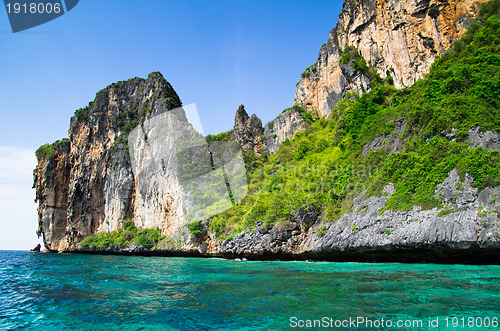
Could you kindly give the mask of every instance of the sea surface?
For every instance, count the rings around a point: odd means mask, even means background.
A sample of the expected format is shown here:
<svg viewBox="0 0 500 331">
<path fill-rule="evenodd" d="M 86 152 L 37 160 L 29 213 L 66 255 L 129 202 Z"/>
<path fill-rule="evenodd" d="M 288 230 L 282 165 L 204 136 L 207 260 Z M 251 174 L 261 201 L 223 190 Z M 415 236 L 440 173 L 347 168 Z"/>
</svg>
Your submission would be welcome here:
<svg viewBox="0 0 500 331">
<path fill-rule="evenodd" d="M 227 330 L 296 330 L 303 326 L 311 326 L 307 329 L 386 330 L 500 330 L 496 323 L 500 317 L 500 266 L 440 265 L 427 264 L 306 262 L 258 261 L 244 261 L 217 259 L 107 256 L 33 253 L 20 251 L 0 251 L 0 330 Z"/>
</svg>

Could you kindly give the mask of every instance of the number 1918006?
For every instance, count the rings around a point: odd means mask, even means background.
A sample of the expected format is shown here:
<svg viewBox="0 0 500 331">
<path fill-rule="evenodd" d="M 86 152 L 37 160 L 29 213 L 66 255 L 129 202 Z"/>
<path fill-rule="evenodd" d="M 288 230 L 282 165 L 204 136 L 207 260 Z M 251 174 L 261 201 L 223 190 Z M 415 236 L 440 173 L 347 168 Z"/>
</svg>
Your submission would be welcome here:
<svg viewBox="0 0 500 331">
<path fill-rule="evenodd" d="M 499 325 L 499 321 L 498 317 L 489 318 L 489 317 L 460 317 L 462 318 L 454 317 L 446 317 L 445 319 L 446 323 L 446 327 L 460 328 L 464 328 L 471 327 L 471 328 L 484 327 L 488 328 L 490 327 L 497 328 Z"/>
<path fill-rule="evenodd" d="M 22 3 L 24 4 L 16 3 L 12 3 L 8 2 L 10 3 L 6 3 L 6 6 L 8 14 L 14 13 L 15 14 L 53 14 L 51 13 L 59 14 L 62 10 L 60 2 L 52 3 L 49 2 L 45 3 Z"/>
</svg>

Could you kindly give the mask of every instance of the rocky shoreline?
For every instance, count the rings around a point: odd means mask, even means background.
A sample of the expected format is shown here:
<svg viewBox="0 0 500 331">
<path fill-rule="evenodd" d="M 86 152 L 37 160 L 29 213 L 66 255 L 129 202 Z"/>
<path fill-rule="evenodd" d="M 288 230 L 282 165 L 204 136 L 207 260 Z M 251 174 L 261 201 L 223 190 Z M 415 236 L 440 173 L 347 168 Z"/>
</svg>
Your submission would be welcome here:
<svg viewBox="0 0 500 331">
<path fill-rule="evenodd" d="M 235 259 L 243 259 L 255 261 L 271 261 L 275 260 L 288 261 L 312 261 L 345 262 L 384 263 L 416 263 L 449 264 L 492 265 L 500 265 L 500 247 L 488 248 L 482 248 L 473 243 L 468 243 L 469 247 L 459 249 L 445 245 L 421 245 L 417 247 L 381 247 L 377 249 L 367 247 L 342 251 L 320 252 L 309 252 L 296 255 L 292 254 L 230 254 L 226 253 L 204 254 L 196 250 L 191 251 L 175 250 L 155 250 L 141 249 L 133 251 L 125 249 L 82 249 L 64 252 L 70 254 L 103 255 L 158 257 L 214 258 Z"/>
<path fill-rule="evenodd" d="M 436 195 L 441 197 L 445 203 L 452 203 L 457 207 L 446 214 L 436 208 L 426 211 L 415 208 L 410 211 L 385 211 L 379 215 L 380 210 L 394 191 L 392 184 L 386 185 L 383 196 L 366 198 L 362 193 L 354 201 L 352 211 L 345 214 L 335 222 L 322 222 L 322 218 L 311 210 L 298 214 L 287 224 L 277 224 L 268 228 L 261 222 L 257 222 L 254 228 L 248 228 L 229 239 L 222 241 L 214 237 L 205 225 L 201 227 L 201 233 L 196 235 L 190 234 L 187 242 L 177 247 L 163 245 L 150 250 L 132 243 L 130 248 L 93 248 L 70 250 L 71 253 L 155 256 L 210 257 L 235 259 L 244 258 L 251 260 L 317 260 L 347 262 L 397 262 L 422 263 L 500 264 L 500 219 L 498 213 L 500 205 L 500 187 L 486 189 L 479 193 L 477 189 L 471 186 L 473 180 L 469 175 L 460 181 L 457 171 L 453 170 L 442 184 L 437 187 Z"/>
</svg>

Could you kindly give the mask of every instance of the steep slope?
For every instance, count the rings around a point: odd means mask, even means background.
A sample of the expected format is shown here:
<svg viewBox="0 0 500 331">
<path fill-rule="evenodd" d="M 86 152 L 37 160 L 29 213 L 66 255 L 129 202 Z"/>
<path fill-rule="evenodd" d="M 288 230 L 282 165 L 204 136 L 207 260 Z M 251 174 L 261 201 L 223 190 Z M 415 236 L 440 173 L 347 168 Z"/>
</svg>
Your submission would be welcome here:
<svg viewBox="0 0 500 331">
<path fill-rule="evenodd" d="M 341 62 L 342 55 L 347 46 L 354 46 L 374 70 L 383 78 L 391 76 L 397 88 L 412 86 L 419 79 L 423 78 L 428 72 L 435 59 L 450 50 L 453 41 L 457 40 L 466 30 L 467 26 L 473 21 L 479 7 L 485 0 L 452 0 L 448 1 L 430 0 L 350 0 L 345 2 L 337 26 L 331 30 L 328 42 L 322 46 L 317 61 L 304 72 L 296 88 L 295 103 L 303 105 L 308 110 L 316 109 L 322 117 L 328 115 L 331 109 L 349 92 L 361 93 L 372 89 L 373 72 L 369 73 L 367 68 L 357 68 Z"/>
</svg>

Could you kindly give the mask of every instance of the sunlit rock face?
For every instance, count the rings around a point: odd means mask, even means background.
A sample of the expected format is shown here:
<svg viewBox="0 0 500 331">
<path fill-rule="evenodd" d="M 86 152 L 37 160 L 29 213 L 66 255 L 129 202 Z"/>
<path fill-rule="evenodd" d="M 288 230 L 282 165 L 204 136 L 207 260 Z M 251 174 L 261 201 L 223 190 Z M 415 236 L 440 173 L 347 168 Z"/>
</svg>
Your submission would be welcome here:
<svg viewBox="0 0 500 331">
<path fill-rule="evenodd" d="M 370 65 L 374 67 L 382 78 L 392 75 L 396 88 L 410 86 L 426 75 L 435 59 L 450 49 L 453 42 L 461 36 L 474 18 L 480 6 L 486 0 L 453 0 L 449 1 L 429 0 L 346 0 L 337 25 L 331 32 L 328 41 L 321 47 L 318 59 L 305 73 L 296 88 L 295 103 L 301 104 L 309 110 L 316 109 L 322 117 L 328 115 L 331 108 L 349 92 L 360 93 L 371 88 L 367 78 L 361 73 L 339 63 L 343 51 L 347 45 L 355 46 Z"/>
<path fill-rule="evenodd" d="M 183 239 L 184 225 L 205 220 L 226 210 L 242 200 L 247 194 L 246 174 L 240 145 L 234 142 L 224 141 L 212 141 L 209 145 L 203 135 L 196 131 L 187 119 L 185 110 L 197 111 L 192 104 L 188 106 L 160 113 L 145 121 L 131 132 L 128 139 L 132 170 L 135 185 L 134 190 L 133 213 L 136 226 L 142 228 L 158 227 L 170 238 Z"/>
<path fill-rule="evenodd" d="M 270 152 L 274 152 L 278 150 L 279 146 L 287 139 L 291 139 L 296 132 L 306 130 L 307 124 L 304 119 L 300 115 L 300 113 L 292 108 L 285 111 L 277 117 L 272 121 L 267 124 L 264 128 L 263 136 L 265 137 L 264 144 Z"/>
<path fill-rule="evenodd" d="M 307 124 L 298 111 L 292 108 L 286 110 L 264 126 L 259 118 L 254 114 L 249 117 L 243 105 L 241 105 L 236 112 L 234 129 L 232 135 L 232 139 L 236 142 L 240 144 L 242 149 L 246 151 L 252 151 L 256 153 L 261 153 L 266 150 L 272 153 L 276 151 L 281 143 L 288 139 L 292 138 L 296 132 L 305 130 Z"/>
</svg>

